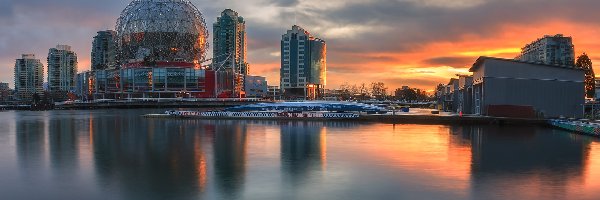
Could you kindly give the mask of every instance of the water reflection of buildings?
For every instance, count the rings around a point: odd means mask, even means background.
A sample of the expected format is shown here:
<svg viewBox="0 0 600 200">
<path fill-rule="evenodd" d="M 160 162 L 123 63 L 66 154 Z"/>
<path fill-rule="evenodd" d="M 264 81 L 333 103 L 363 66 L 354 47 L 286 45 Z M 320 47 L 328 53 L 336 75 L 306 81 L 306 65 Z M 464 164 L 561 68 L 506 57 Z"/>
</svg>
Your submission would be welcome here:
<svg viewBox="0 0 600 200">
<path fill-rule="evenodd" d="M 534 198 L 551 199 L 562 199 L 569 198 L 568 194 L 573 192 L 582 184 L 589 153 L 589 141 L 573 138 L 569 133 L 537 127 L 504 127 L 486 126 L 484 127 L 472 127 L 463 129 L 463 134 L 471 135 L 473 161 L 471 169 L 472 193 L 474 199 L 530 199 Z"/>
<path fill-rule="evenodd" d="M 111 190 L 123 192 L 116 195 L 126 199 L 167 199 L 176 198 L 180 199 L 195 198 L 206 188 L 207 180 L 207 168 L 203 134 L 210 130 L 198 128 L 183 128 L 190 125 L 180 121 L 173 122 L 157 120 L 143 123 L 137 120 L 147 120 L 134 116 L 112 117 L 114 116 L 94 118 L 90 124 L 90 131 L 94 132 L 93 137 L 94 160 L 99 184 L 107 187 Z M 121 115 L 129 115 L 127 112 Z"/>
<path fill-rule="evenodd" d="M 226 199 L 236 198 L 240 189 L 243 187 L 245 179 L 246 173 L 247 128 L 247 124 L 242 121 L 207 121 L 206 127 L 209 127 L 214 130 L 213 137 L 213 144 L 215 179 L 223 195 L 227 195 Z"/>
<path fill-rule="evenodd" d="M 48 121 L 49 125 L 47 130 L 49 145 L 49 150 L 52 169 L 58 174 L 68 179 L 67 177 L 74 176 L 73 172 L 77 170 L 78 166 L 78 157 L 79 151 L 78 138 L 75 126 L 77 124 L 73 117 L 67 117 L 51 114 L 50 120 Z"/>
<path fill-rule="evenodd" d="M 18 120 L 27 117 L 20 115 L 15 116 L 16 127 L 15 125 L 16 131 L 15 135 L 16 137 L 16 149 L 18 157 L 19 169 L 22 169 L 23 175 L 30 176 L 36 176 L 33 172 L 38 172 L 43 166 L 46 144 L 45 133 L 45 125 L 44 121 Z"/>
<path fill-rule="evenodd" d="M 293 182 L 300 181 L 305 178 L 308 178 L 312 171 L 323 170 L 325 169 L 327 152 L 326 151 L 326 139 L 327 129 L 321 122 L 286 122 L 284 123 L 280 123 L 281 133 L 281 158 L 283 174 L 289 175 Z"/>
</svg>

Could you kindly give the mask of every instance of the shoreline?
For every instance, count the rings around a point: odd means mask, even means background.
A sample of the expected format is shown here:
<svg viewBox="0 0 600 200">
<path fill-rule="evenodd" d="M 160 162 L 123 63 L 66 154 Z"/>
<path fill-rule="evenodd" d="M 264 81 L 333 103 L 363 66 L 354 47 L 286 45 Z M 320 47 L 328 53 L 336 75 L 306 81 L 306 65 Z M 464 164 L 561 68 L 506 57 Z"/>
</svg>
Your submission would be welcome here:
<svg viewBox="0 0 600 200">
<path fill-rule="evenodd" d="M 469 117 L 449 116 L 421 115 L 361 115 L 360 117 L 351 119 L 336 119 L 314 118 L 265 118 L 233 117 L 209 117 L 187 116 L 176 116 L 157 114 L 142 115 L 143 117 L 151 119 L 172 119 L 195 120 L 249 120 L 272 121 L 329 121 L 352 122 L 370 122 L 377 123 L 400 124 L 423 124 L 427 125 L 431 124 L 442 125 L 500 125 L 548 125 L 548 120 L 544 119 L 524 119 L 512 118 L 468 116 Z"/>
</svg>

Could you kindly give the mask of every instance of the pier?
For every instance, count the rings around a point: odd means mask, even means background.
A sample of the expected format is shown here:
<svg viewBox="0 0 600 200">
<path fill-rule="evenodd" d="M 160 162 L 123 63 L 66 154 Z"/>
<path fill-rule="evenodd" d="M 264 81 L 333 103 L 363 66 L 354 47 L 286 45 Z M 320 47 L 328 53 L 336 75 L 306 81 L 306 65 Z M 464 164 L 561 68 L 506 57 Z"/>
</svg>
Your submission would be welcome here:
<svg viewBox="0 0 600 200">
<path fill-rule="evenodd" d="M 460 116 L 447 113 L 437 114 L 429 114 L 428 109 L 416 109 L 412 111 L 404 113 L 402 112 L 398 112 L 386 114 L 366 114 L 362 113 L 359 117 L 355 118 L 340 119 L 306 118 L 270 118 L 224 117 L 187 116 L 176 116 L 165 114 L 152 114 L 144 115 L 145 118 L 166 119 L 178 119 L 199 120 L 203 119 L 212 120 L 216 119 L 225 120 L 255 120 L 278 121 L 316 121 L 331 120 L 340 121 L 381 123 L 392 124 L 406 124 L 443 125 L 488 125 L 492 124 L 501 125 L 520 125 L 543 126 L 549 125 L 548 120 L 544 119 L 529 119 L 511 118 L 499 117 L 477 116 Z"/>
<path fill-rule="evenodd" d="M 162 99 L 154 98 L 153 99 L 147 98 L 142 99 L 107 100 L 98 100 L 87 102 L 68 102 L 55 104 L 55 109 L 71 110 L 100 109 L 129 109 L 152 108 L 218 108 L 231 107 L 266 102 L 261 99 L 242 99 L 232 98 L 222 99 L 224 98 L 216 99 L 173 98 L 171 99 L 160 98 Z"/>
</svg>

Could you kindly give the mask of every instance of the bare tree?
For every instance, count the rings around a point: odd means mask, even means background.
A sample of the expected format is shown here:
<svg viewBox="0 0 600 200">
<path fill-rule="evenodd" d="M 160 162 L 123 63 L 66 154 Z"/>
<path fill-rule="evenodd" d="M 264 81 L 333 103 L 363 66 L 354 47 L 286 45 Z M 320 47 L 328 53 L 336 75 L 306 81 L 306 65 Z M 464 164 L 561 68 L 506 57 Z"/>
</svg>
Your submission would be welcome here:
<svg viewBox="0 0 600 200">
<path fill-rule="evenodd" d="M 371 83 L 371 94 L 376 98 L 379 100 L 383 100 L 386 98 L 387 94 L 387 88 L 383 82 L 375 82 Z"/>
<path fill-rule="evenodd" d="M 371 96 L 370 93 L 369 89 L 365 83 L 360 83 L 362 84 L 357 87 L 357 88 L 359 96 L 361 100 L 365 100 L 369 98 Z"/>
</svg>

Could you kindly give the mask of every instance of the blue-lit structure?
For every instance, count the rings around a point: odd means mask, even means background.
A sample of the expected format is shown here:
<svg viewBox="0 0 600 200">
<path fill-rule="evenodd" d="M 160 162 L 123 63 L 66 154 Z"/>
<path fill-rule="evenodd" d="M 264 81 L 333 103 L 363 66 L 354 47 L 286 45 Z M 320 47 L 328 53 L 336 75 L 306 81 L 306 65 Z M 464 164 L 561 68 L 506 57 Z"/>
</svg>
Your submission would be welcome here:
<svg viewBox="0 0 600 200">
<path fill-rule="evenodd" d="M 266 111 L 284 111 L 291 112 L 314 111 L 341 112 L 361 112 L 376 113 L 383 114 L 389 112 L 384 108 L 367 104 L 352 102 L 324 102 L 314 101 L 312 102 L 292 102 L 270 103 L 260 103 L 256 104 L 239 106 L 231 108 L 225 109 L 225 111 L 234 112 Z"/>
</svg>

